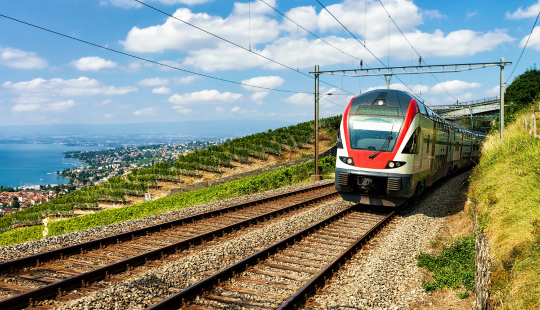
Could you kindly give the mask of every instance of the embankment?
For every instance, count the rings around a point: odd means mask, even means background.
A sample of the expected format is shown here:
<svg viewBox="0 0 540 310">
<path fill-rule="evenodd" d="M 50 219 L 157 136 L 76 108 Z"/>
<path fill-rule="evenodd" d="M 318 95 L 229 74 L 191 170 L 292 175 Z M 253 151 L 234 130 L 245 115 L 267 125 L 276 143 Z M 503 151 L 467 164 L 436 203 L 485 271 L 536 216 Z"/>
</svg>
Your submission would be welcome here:
<svg viewBox="0 0 540 310">
<path fill-rule="evenodd" d="M 478 231 L 485 233 L 489 250 L 489 261 L 491 265 L 491 276 L 487 278 L 486 287 L 489 291 L 489 302 L 492 307 L 504 309 L 540 309 L 540 139 L 536 139 L 522 127 L 522 114 L 518 114 L 515 122 L 508 125 L 504 133 L 504 140 L 500 141 L 498 132 L 489 135 L 484 143 L 481 160 L 471 176 L 469 193 L 469 197 L 476 210 Z M 521 112 L 525 115 L 532 113 L 532 108 Z M 487 250 L 484 245 L 481 251 Z"/>
</svg>

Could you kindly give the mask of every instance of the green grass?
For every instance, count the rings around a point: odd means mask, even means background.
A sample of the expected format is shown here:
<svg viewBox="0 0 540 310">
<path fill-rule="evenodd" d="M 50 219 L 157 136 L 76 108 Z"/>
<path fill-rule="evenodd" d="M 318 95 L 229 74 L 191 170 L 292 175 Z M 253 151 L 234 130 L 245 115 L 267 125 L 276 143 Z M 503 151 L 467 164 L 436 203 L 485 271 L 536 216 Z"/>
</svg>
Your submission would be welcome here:
<svg viewBox="0 0 540 310">
<path fill-rule="evenodd" d="M 120 208 L 101 211 L 95 213 L 51 223 L 48 224 L 49 236 L 53 236 L 121 222 L 128 220 L 137 219 L 174 210 L 179 210 L 187 207 L 210 202 L 274 189 L 303 182 L 314 172 L 314 161 L 309 162 L 254 176 L 226 183 L 213 187 L 185 193 Z M 40 225 L 7 232 L 0 234 L 0 246 L 6 246 L 41 239 L 44 227 Z M 329 174 L 335 171 L 335 157 L 327 156 L 319 161 L 319 169 L 322 174 Z"/>
<path fill-rule="evenodd" d="M 441 242 L 433 243 L 439 250 L 439 254 L 420 253 L 417 257 L 418 265 L 432 272 L 433 281 L 427 281 L 423 283 L 423 287 L 426 292 L 432 292 L 439 289 L 448 288 L 455 290 L 463 286 L 467 291 L 458 293 L 458 298 L 467 298 L 468 291 L 474 291 L 474 273 L 475 243 L 474 236 L 472 236 L 460 237 L 449 244 Z"/>
<path fill-rule="evenodd" d="M 479 225 L 487 231 L 492 261 L 491 295 L 495 307 L 507 309 L 540 309 L 540 226 L 539 222 L 540 216 L 540 140 L 534 138 L 522 129 L 521 116 L 532 109 L 528 109 L 515 116 L 516 121 L 505 127 L 504 141 L 500 141 L 498 132 L 488 135 L 483 147 L 481 160 L 470 179 L 469 196 L 479 213 Z"/>
</svg>

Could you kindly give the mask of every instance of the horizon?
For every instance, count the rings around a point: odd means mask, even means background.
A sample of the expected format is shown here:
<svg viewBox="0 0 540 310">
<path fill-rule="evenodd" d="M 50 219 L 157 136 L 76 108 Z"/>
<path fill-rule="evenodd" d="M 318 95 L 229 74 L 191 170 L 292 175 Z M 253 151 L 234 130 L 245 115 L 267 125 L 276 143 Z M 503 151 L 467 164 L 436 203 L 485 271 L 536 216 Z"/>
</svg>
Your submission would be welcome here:
<svg viewBox="0 0 540 310">
<path fill-rule="evenodd" d="M 2 14 L 82 40 L 148 60 L 154 63 L 142 61 L 46 32 L 6 18 L 0 18 L 0 27 L 7 30 L 0 41 L 0 125 L 113 124 L 164 123 L 207 120 L 270 120 L 297 123 L 313 119 L 313 79 L 305 76 L 318 64 L 321 70 L 358 68 L 360 58 L 368 67 L 409 66 L 418 63 L 417 50 L 427 64 L 497 62 L 503 57 L 514 64 L 506 68 L 505 77 L 509 81 L 535 64 L 540 48 L 540 26 L 535 26 L 520 63 L 515 66 L 540 8 L 540 0 L 515 3 L 499 1 L 466 2 L 462 0 L 453 3 L 403 0 L 384 0 L 384 6 L 400 29 L 392 23 L 378 1 L 368 0 L 324 1 L 327 8 L 379 58 L 380 63 L 314 1 L 300 0 L 292 2 L 270 0 L 266 2 L 301 26 L 294 24 L 260 1 L 244 2 L 201 0 L 147 0 L 147 4 L 233 42 L 236 47 L 132 0 L 69 1 L 61 0 L 46 3 L 36 0 L 4 3 Z M 442 105 L 494 96 L 499 94 L 499 68 L 492 68 L 461 73 L 393 77 L 391 88 L 417 92 L 430 105 Z M 341 114 L 352 97 L 344 92 L 359 93 L 387 86 L 383 78 L 347 78 L 321 76 L 321 93 L 334 92 L 322 100 L 320 106 L 320 118 Z M 322 38 L 337 49 L 327 45 L 304 30 L 300 26 Z M 254 51 L 281 64 L 273 63 L 248 51 Z M 231 81 L 230 83 L 200 76 L 201 74 Z M 170 67 L 193 72 L 186 73 Z"/>
</svg>

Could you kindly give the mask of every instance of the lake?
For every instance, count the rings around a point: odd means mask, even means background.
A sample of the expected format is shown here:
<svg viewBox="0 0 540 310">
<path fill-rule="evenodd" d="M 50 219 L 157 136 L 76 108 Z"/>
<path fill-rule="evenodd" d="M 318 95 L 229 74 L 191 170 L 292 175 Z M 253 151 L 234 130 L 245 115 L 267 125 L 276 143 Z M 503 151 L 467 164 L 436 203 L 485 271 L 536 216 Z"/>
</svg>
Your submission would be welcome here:
<svg viewBox="0 0 540 310">
<path fill-rule="evenodd" d="M 69 182 L 69 179 L 60 177 L 56 175 L 56 171 L 61 171 L 66 168 L 79 167 L 84 165 L 79 160 L 73 159 L 64 159 L 62 152 L 106 149 L 108 147 L 90 146 L 68 146 L 60 144 L 0 144 L 0 185 L 7 187 L 15 187 L 45 184 L 65 184 Z"/>
</svg>

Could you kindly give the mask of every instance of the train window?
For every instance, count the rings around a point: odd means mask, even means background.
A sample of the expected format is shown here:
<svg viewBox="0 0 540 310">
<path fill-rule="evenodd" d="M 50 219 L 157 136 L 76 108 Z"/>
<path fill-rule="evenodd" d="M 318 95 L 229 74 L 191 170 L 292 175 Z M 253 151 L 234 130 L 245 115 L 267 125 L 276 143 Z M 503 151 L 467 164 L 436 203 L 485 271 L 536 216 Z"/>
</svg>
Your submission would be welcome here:
<svg viewBox="0 0 540 310">
<path fill-rule="evenodd" d="M 403 124 L 404 118 L 400 117 L 382 116 L 356 115 L 350 115 L 349 122 L 350 144 L 353 149 L 377 151 L 384 147 L 384 151 L 392 151 L 395 145 Z"/>
<path fill-rule="evenodd" d="M 357 114 L 363 114 L 378 115 L 399 116 L 397 107 L 369 105 L 360 105 L 356 113 Z"/>
<path fill-rule="evenodd" d="M 337 148 L 342 149 L 343 149 L 343 147 L 341 135 L 341 130 L 338 130 L 337 135 Z"/>
<path fill-rule="evenodd" d="M 417 101 L 418 106 L 421 114 L 426 115 L 427 115 L 427 111 L 425 106 L 420 102 Z"/>
<path fill-rule="evenodd" d="M 420 135 L 420 128 L 417 128 L 413 134 L 411 136 L 409 140 L 405 146 L 402 152 L 404 154 L 418 154 L 418 138 Z"/>
</svg>

